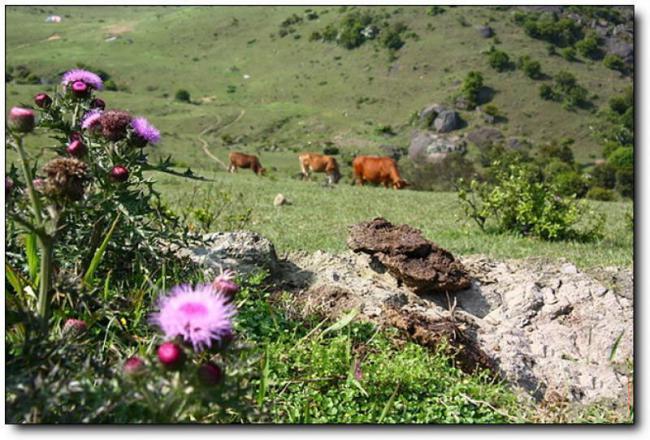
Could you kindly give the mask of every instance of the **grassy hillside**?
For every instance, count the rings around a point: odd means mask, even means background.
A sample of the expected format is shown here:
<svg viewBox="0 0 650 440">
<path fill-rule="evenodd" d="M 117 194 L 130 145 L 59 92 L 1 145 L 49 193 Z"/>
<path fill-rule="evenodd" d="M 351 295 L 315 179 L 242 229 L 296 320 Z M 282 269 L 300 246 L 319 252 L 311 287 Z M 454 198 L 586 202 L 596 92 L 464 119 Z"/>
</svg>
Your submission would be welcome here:
<svg viewBox="0 0 650 440">
<path fill-rule="evenodd" d="M 403 21 L 420 39 L 406 38 L 396 61 L 389 61 L 388 51 L 377 44 L 365 44 L 351 51 L 330 43 L 308 41 L 310 34 L 340 20 L 344 13 L 337 7 L 313 8 L 319 17 L 292 26 L 296 31 L 282 38 L 278 35 L 283 21 L 294 14 L 305 17 L 305 7 L 60 7 L 45 9 L 37 7 L 8 7 L 7 12 L 7 65 L 26 65 L 39 76 L 52 77 L 79 62 L 108 72 L 123 91 L 105 94 L 111 104 L 147 114 L 172 137 L 162 148 L 167 151 L 193 150 L 195 133 L 212 123 L 245 110 L 246 116 L 220 134 L 243 138 L 241 143 L 250 148 L 275 143 L 282 146 L 309 148 L 309 142 L 330 141 L 354 149 L 370 149 L 380 144 L 407 145 L 411 129 L 407 124 L 412 114 L 432 102 L 443 102 L 459 90 L 459 83 L 469 70 L 480 70 L 495 94 L 492 102 L 506 115 L 508 122 L 499 126 L 507 135 L 525 137 L 536 143 L 569 136 L 577 140 L 574 146 L 578 159 L 585 162 L 601 155 L 601 147 L 590 134 L 593 115 L 586 111 L 568 112 L 556 103 L 542 100 L 538 93 L 539 84 L 517 70 L 500 73 L 489 67 L 484 53 L 495 40 L 481 38 L 475 26 L 489 22 L 499 41 L 498 47 L 515 60 L 525 54 L 541 62 L 543 72 L 550 76 L 560 70 L 570 70 L 595 98 L 593 104 L 602 106 L 612 94 L 620 93 L 632 81 L 598 63 L 584 59 L 574 63 L 546 53 L 546 43 L 529 38 L 511 19 L 513 11 L 471 7 L 446 8 L 444 13 L 434 16 L 426 15 L 426 7 L 371 8 L 377 15 L 382 11 L 390 16 L 389 22 Z M 9 105 L 28 98 L 38 88 L 8 85 Z M 196 104 L 173 103 L 175 91 L 187 88 Z M 392 139 L 376 134 L 375 128 L 389 124 L 398 134 Z M 463 131 L 474 129 L 480 123 L 474 112 L 461 112 L 469 124 Z M 64 16 L 62 24 L 44 23 L 44 18 L 50 10 Z M 199 164 L 200 157 L 189 156 L 187 162 Z"/>
<path fill-rule="evenodd" d="M 584 265 L 632 263 L 632 232 L 624 220 L 624 213 L 632 210 L 629 203 L 596 205 L 609 215 L 606 242 L 597 245 L 545 243 L 520 238 L 483 236 L 473 223 L 459 222 L 461 212 L 455 194 L 396 192 L 340 186 L 333 190 L 291 179 L 299 170 L 295 150 L 320 150 L 324 142 L 332 142 L 349 152 L 376 152 L 381 145 L 407 146 L 413 129 L 409 122 L 412 114 L 431 102 L 445 102 L 460 90 L 460 83 L 470 69 L 480 71 L 494 93 L 493 102 L 508 119 L 496 125 L 507 136 L 525 137 L 535 144 L 572 136 L 577 160 L 586 164 L 601 156 L 602 147 L 590 133 L 596 116 L 590 110 L 565 111 L 560 104 L 539 98 L 539 85 L 552 79 L 534 81 L 518 70 L 500 73 L 490 67 L 484 52 L 495 40 L 481 38 L 475 27 L 488 22 L 495 32 L 499 49 L 507 52 L 513 60 L 526 54 L 541 62 L 543 72 L 550 76 L 561 70 L 571 71 L 588 91 L 596 108 L 631 84 L 631 79 L 585 58 L 573 63 L 547 54 L 546 43 L 529 38 L 512 20 L 513 11 L 481 7 L 446 8 L 440 15 L 427 15 L 425 7 L 372 7 L 374 14 L 384 14 L 390 23 L 401 21 L 419 38 L 407 38 L 392 62 L 386 49 L 373 42 L 349 51 L 332 43 L 309 41 L 310 34 L 340 20 L 346 14 L 337 7 L 314 7 L 317 19 L 308 19 L 304 7 L 7 7 L 7 66 L 25 65 L 41 79 L 57 82 L 59 74 L 79 63 L 109 73 L 119 90 L 100 93 L 109 106 L 148 116 L 162 131 L 163 141 L 152 155 L 162 157 L 172 153 L 180 170 L 188 167 L 215 178 L 214 182 L 197 184 L 157 175 L 159 186 L 174 209 L 189 205 L 187 193 L 196 185 L 203 198 L 194 204 L 214 209 L 211 192 L 217 188 L 243 194 L 242 206 L 252 207 L 252 228 L 270 236 L 281 249 L 343 249 L 346 225 L 371 216 L 384 215 L 397 222 L 408 222 L 423 229 L 433 239 L 459 253 L 485 252 L 501 257 L 544 255 L 573 259 Z M 229 150 L 258 151 L 265 166 L 271 170 L 269 177 L 261 181 L 245 171 L 236 176 L 227 175 L 205 152 L 198 135 L 203 131 L 209 152 L 224 160 Z M 19 103 L 29 103 L 35 93 L 55 86 L 20 84 L 7 82 L 7 108 Z M 483 125 L 474 111 L 460 111 L 467 124 L 459 134 Z M 272 207 L 272 197 L 281 191 L 295 204 L 280 211 Z M 281 23 L 295 14 L 303 18 L 287 36 L 280 37 Z M 191 104 L 173 100 L 178 89 L 190 91 Z M 63 23 L 53 24 L 43 21 L 50 12 L 64 16 Z M 378 135 L 378 127 L 390 125 L 396 136 Z M 33 151 L 49 144 L 45 139 L 34 138 Z"/>
</svg>

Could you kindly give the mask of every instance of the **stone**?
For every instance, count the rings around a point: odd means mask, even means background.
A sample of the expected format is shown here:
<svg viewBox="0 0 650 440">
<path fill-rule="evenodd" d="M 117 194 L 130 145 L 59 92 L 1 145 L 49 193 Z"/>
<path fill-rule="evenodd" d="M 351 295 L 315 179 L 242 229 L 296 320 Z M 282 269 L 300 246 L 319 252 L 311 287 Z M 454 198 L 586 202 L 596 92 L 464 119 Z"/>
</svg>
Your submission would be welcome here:
<svg viewBox="0 0 650 440">
<path fill-rule="evenodd" d="M 438 114 L 444 111 L 448 110 L 448 108 L 440 104 L 436 103 L 432 103 L 424 108 L 419 113 L 419 117 L 420 121 L 425 121 L 432 122 Z"/>
<path fill-rule="evenodd" d="M 274 246 L 269 240 L 254 232 L 246 231 L 239 231 L 235 232 L 219 232 L 206 234 L 202 237 L 201 244 L 196 246 L 177 250 L 177 255 L 181 258 L 188 258 L 205 272 L 207 278 L 213 278 L 220 274 L 221 270 L 230 269 L 240 274 L 248 275 L 263 271 L 274 272 L 277 268 L 278 261 Z"/>
<path fill-rule="evenodd" d="M 494 35 L 494 31 L 493 30 L 490 26 L 484 25 L 485 26 L 481 26 L 477 27 L 477 30 L 480 36 L 484 38 L 489 38 L 493 36 Z"/>
<path fill-rule="evenodd" d="M 415 163 L 426 162 L 433 163 L 438 162 L 445 158 L 448 153 L 454 152 L 463 153 L 467 151 L 467 144 L 462 136 L 442 135 L 436 134 L 426 130 L 420 130 L 415 132 L 412 136 L 408 152 L 409 159 Z"/>
<path fill-rule="evenodd" d="M 469 288 L 471 284 L 470 280 L 462 264 L 457 261 L 451 253 L 422 237 L 422 232 L 407 225 L 396 226 L 382 218 L 376 218 L 370 221 L 357 224 L 350 227 L 347 243 L 349 248 L 355 252 L 364 252 L 377 258 L 395 278 L 417 293 L 437 293 L 454 292 Z"/>
<path fill-rule="evenodd" d="M 287 199 L 283 194 L 280 193 L 275 196 L 274 201 L 273 203 L 275 207 L 279 207 L 280 206 L 289 204 L 288 200 Z"/>
<path fill-rule="evenodd" d="M 632 43 L 627 42 L 622 39 L 618 37 L 605 38 L 605 49 L 607 53 L 617 55 L 621 57 L 626 63 L 633 63 L 634 59 L 634 47 Z"/>
<path fill-rule="evenodd" d="M 438 114 L 433 123 L 435 130 L 439 133 L 446 133 L 455 129 L 459 127 L 460 120 L 457 112 L 452 110 L 447 110 Z"/>
</svg>

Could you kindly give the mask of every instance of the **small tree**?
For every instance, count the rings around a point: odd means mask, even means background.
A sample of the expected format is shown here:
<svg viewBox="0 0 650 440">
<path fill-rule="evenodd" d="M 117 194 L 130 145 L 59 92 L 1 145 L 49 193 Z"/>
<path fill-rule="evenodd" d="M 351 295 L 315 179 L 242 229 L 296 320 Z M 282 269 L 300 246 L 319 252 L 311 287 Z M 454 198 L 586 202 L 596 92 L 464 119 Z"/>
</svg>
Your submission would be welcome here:
<svg viewBox="0 0 650 440">
<path fill-rule="evenodd" d="M 462 89 L 462 93 L 465 98 L 469 101 L 472 107 L 476 107 L 479 102 L 479 94 L 484 85 L 483 81 L 483 77 L 481 73 L 477 71 L 469 71 L 463 82 Z"/>
<path fill-rule="evenodd" d="M 625 74 L 626 68 L 625 63 L 621 57 L 615 54 L 608 54 L 603 60 L 603 64 L 609 69 L 618 71 Z"/>
</svg>

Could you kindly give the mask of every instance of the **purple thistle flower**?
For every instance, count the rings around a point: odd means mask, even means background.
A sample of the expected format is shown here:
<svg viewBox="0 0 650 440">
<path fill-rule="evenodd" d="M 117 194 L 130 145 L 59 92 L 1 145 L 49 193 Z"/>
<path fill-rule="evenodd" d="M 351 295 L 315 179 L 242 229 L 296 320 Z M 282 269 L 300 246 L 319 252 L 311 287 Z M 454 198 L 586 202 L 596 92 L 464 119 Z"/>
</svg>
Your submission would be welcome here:
<svg viewBox="0 0 650 440">
<path fill-rule="evenodd" d="M 152 314 L 151 322 L 158 325 L 168 339 L 180 336 L 187 342 L 192 344 L 195 351 L 200 351 L 211 346 L 213 342 L 218 342 L 232 334 L 232 323 L 231 319 L 236 313 L 235 307 L 228 303 L 228 298 L 217 292 L 209 284 L 200 284 L 193 288 L 189 285 L 180 285 L 173 288 L 170 293 L 159 300 L 159 312 Z"/>
<path fill-rule="evenodd" d="M 82 82 L 96 90 L 103 90 L 103 82 L 101 78 L 96 74 L 82 69 L 74 69 L 67 72 L 63 75 L 61 83 L 65 86 L 67 86 L 71 83 L 74 83 L 78 81 Z"/>
<path fill-rule="evenodd" d="M 86 113 L 82 121 L 81 127 L 84 129 L 92 129 L 99 126 L 99 120 L 102 114 L 102 110 L 94 109 Z"/>
<path fill-rule="evenodd" d="M 142 117 L 137 117 L 139 118 L 135 118 L 131 121 L 131 125 L 134 133 L 139 139 L 143 143 L 157 144 L 160 140 L 160 133 L 147 119 Z"/>
</svg>

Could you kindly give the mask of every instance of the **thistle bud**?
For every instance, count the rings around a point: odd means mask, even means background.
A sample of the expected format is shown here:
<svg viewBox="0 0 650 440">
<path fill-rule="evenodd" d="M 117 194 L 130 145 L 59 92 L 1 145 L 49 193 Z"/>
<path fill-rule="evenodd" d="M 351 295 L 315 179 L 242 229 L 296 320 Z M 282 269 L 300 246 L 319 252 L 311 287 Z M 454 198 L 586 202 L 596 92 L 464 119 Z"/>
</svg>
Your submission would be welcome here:
<svg viewBox="0 0 650 440">
<path fill-rule="evenodd" d="M 76 141 L 77 140 L 82 141 L 82 136 L 80 132 L 78 131 L 72 131 L 70 134 L 69 138 L 70 142 Z"/>
<path fill-rule="evenodd" d="M 45 93 L 40 93 L 35 96 L 34 101 L 36 105 L 40 108 L 44 109 L 48 109 L 51 105 L 52 103 L 52 99 Z"/>
<path fill-rule="evenodd" d="M 87 324 L 82 320 L 71 318 L 65 322 L 61 333 L 65 336 L 72 337 L 79 336 L 87 330 Z"/>
<path fill-rule="evenodd" d="M 211 362 L 209 362 L 200 366 L 197 373 L 200 381 L 206 385 L 213 386 L 219 384 L 224 379 L 223 369 L 219 366 Z"/>
<path fill-rule="evenodd" d="M 180 346 L 172 342 L 165 342 L 159 347 L 157 352 L 158 358 L 165 368 L 170 369 L 177 369 L 181 367 L 183 363 L 184 359 L 184 354 Z"/>
<path fill-rule="evenodd" d="M 91 109 L 97 109 L 104 110 L 106 106 L 105 101 L 99 98 L 96 98 L 92 100 L 90 106 Z"/>
<path fill-rule="evenodd" d="M 87 97 L 89 90 L 88 86 L 84 82 L 80 81 L 75 81 L 72 85 L 71 89 L 73 94 L 77 97 L 82 98 Z"/>
<path fill-rule="evenodd" d="M 10 111 L 9 119 L 11 127 L 16 131 L 23 133 L 27 133 L 33 131 L 35 124 L 35 116 L 33 110 L 17 107 L 13 107 Z"/>
<path fill-rule="evenodd" d="M 145 363 L 140 357 L 136 356 L 132 356 L 125 361 L 123 367 L 123 373 L 127 376 L 133 377 L 139 375 L 144 372 L 145 368 Z"/>
<path fill-rule="evenodd" d="M 109 173 L 109 179 L 114 182 L 124 182 L 128 180 L 129 176 L 129 171 L 125 166 L 121 165 L 115 165 Z"/>
<path fill-rule="evenodd" d="M 239 291 L 239 287 L 233 280 L 234 276 L 234 272 L 227 270 L 213 280 L 212 286 L 217 292 L 221 293 L 227 297 L 232 300 L 237 292 Z"/>
<path fill-rule="evenodd" d="M 72 156 L 79 158 L 83 157 L 86 153 L 87 149 L 85 145 L 79 140 L 74 140 L 67 146 L 66 151 Z"/>
<path fill-rule="evenodd" d="M 5 193 L 6 197 L 7 197 L 13 188 L 14 184 L 13 180 L 8 176 L 5 176 Z"/>
</svg>

